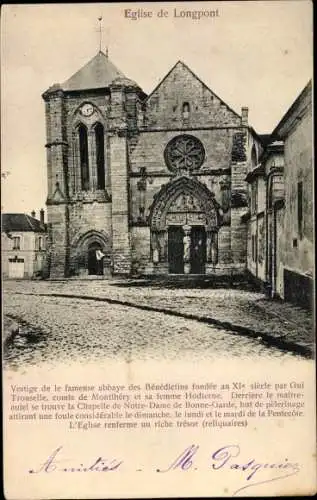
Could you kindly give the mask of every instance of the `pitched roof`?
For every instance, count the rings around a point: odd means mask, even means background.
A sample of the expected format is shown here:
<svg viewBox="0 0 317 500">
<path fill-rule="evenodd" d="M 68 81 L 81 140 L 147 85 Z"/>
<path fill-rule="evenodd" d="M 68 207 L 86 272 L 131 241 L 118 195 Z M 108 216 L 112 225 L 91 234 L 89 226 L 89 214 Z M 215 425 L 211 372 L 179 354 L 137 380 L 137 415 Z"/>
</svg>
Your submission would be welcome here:
<svg viewBox="0 0 317 500">
<path fill-rule="evenodd" d="M 292 120 L 290 121 L 293 122 L 298 119 L 301 119 L 301 113 L 303 113 L 303 109 L 301 109 L 301 105 L 307 97 L 311 104 L 312 100 L 312 80 L 310 79 L 309 81 L 296 99 L 290 107 L 283 116 L 282 118 L 275 128 L 272 133 L 272 138 L 284 139 L 287 134 L 288 126 L 283 132 L 283 129 L 288 120 Z"/>
<path fill-rule="evenodd" d="M 258 136 L 261 142 L 264 147 L 268 144 L 270 143 L 271 138 L 271 134 L 259 134 Z"/>
<path fill-rule="evenodd" d="M 67 80 L 61 84 L 61 88 L 66 91 L 94 89 L 107 87 L 116 77 L 126 77 L 109 59 L 101 50 L 91 60 L 74 74 Z"/>
<path fill-rule="evenodd" d="M 249 183 L 253 182 L 253 180 L 259 176 L 264 176 L 265 174 L 265 169 L 263 164 L 260 164 L 253 169 L 253 170 L 248 173 L 245 179 L 245 181 Z"/>
<path fill-rule="evenodd" d="M 238 117 L 240 117 L 240 115 L 235 111 L 227 104 L 199 78 L 183 61 L 179 60 L 174 64 L 174 65 L 152 91 L 149 95 L 148 95 L 146 100 L 148 101 L 151 97 L 159 88 L 174 70 L 177 66 L 181 66 L 185 68 L 191 75 L 203 85 L 205 89 L 206 89 L 212 94 L 234 114 Z"/>
<path fill-rule="evenodd" d="M 14 232 L 12 231 L 21 232 L 45 232 L 45 226 L 38 220 L 32 217 L 27 214 L 19 213 L 5 213 L 1 215 L 2 232 Z"/>
</svg>

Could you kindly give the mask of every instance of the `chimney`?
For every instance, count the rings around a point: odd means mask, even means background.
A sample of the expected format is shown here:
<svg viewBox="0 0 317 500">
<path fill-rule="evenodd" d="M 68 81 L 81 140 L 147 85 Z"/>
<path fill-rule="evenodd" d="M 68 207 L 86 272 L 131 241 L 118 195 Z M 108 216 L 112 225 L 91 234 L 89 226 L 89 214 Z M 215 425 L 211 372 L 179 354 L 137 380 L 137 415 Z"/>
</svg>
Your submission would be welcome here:
<svg viewBox="0 0 317 500">
<path fill-rule="evenodd" d="M 36 212 L 34 210 L 31 212 L 31 215 L 34 219 L 36 216 Z"/>
<path fill-rule="evenodd" d="M 44 210 L 43 207 L 40 211 L 40 220 L 41 224 L 45 225 L 44 224 Z"/>
<path fill-rule="evenodd" d="M 248 124 L 248 107 L 242 107 L 241 110 L 241 124 L 247 126 Z"/>
</svg>

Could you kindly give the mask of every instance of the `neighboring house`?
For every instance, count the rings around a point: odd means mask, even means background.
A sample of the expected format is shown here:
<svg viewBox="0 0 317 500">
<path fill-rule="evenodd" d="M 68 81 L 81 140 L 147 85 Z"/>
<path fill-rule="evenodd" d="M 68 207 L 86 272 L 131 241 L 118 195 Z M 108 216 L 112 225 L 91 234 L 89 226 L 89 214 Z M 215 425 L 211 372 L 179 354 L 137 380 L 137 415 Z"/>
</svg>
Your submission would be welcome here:
<svg viewBox="0 0 317 500">
<path fill-rule="evenodd" d="M 246 268 L 246 224 L 241 218 L 248 209 L 246 174 L 252 153 L 258 157 L 263 150 L 261 141 L 248 122 L 248 109 L 243 107 L 239 115 L 200 80 L 185 63 L 178 61 L 148 97 L 137 84 L 129 79 L 101 51 L 65 83 L 52 85 L 43 95 L 46 110 L 48 191 L 47 209 L 50 243 L 50 278 L 76 276 L 120 274 L 153 275 L 184 274 L 228 275 L 244 273 Z"/>
<path fill-rule="evenodd" d="M 248 220 L 248 270 L 257 281 L 265 286 L 272 297 L 279 297 L 304 307 L 311 307 L 313 290 L 314 256 L 314 223 L 312 151 L 312 86 L 310 81 L 274 130 L 257 165 L 251 168 L 246 178 L 251 196 L 251 208 L 249 214 L 244 218 Z"/>
<path fill-rule="evenodd" d="M 3 278 L 12 278 L 17 279 L 38 277 L 42 275 L 45 267 L 46 247 L 47 243 L 46 228 L 44 222 L 44 210 L 40 210 L 40 220 L 35 218 L 35 214 L 33 211 L 31 215 L 19 213 L 5 213 L 1 215 L 2 223 L 1 233 L 2 239 L 2 274 Z"/>
<path fill-rule="evenodd" d="M 284 154 L 284 146 L 282 141 L 272 141 L 271 139 L 268 143 L 257 165 L 253 165 L 246 178 L 249 186 L 250 210 L 248 216 L 244 217 L 248 220 L 248 252 L 247 267 L 249 271 L 258 283 L 263 285 L 269 291 L 274 295 L 281 295 L 280 288 L 277 283 L 276 268 L 277 267 L 276 260 L 279 254 L 277 246 L 281 241 L 281 235 L 282 229 L 277 223 L 279 210 L 283 207 L 284 199 L 284 181 L 283 176 Z M 277 229 L 279 231 L 280 237 L 277 240 Z"/>
</svg>

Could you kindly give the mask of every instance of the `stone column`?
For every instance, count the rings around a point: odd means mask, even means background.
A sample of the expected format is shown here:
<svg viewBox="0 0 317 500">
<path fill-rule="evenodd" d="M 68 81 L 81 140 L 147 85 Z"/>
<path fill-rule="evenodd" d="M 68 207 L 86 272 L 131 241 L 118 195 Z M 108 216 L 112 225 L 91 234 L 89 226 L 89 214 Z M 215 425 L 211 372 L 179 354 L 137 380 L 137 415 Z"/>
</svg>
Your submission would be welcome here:
<svg viewBox="0 0 317 500">
<path fill-rule="evenodd" d="M 152 262 L 157 265 L 160 259 L 159 247 L 158 240 L 158 234 L 156 231 L 152 231 L 151 237 L 152 249 Z"/>
<path fill-rule="evenodd" d="M 144 174 L 141 179 L 137 182 L 138 196 L 139 213 L 138 217 L 138 221 L 140 222 L 144 222 L 145 218 L 145 208 L 146 188 L 146 179 Z"/>
<path fill-rule="evenodd" d="M 183 239 L 184 249 L 184 273 L 189 275 L 190 271 L 190 255 L 191 235 L 190 237 L 191 230 L 191 226 L 187 225 L 183 225 L 184 235 Z"/>
<path fill-rule="evenodd" d="M 206 261 L 207 263 L 211 262 L 211 252 L 212 238 L 212 234 L 214 234 L 210 231 L 207 231 L 206 236 Z"/>
<path fill-rule="evenodd" d="M 158 232 L 158 236 L 157 240 L 158 246 L 159 258 L 160 262 L 166 262 L 167 258 L 167 246 L 168 238 L 167 231 L 163 230 Z"/>
<path fill-rule="evenodd" d="M 215 265 L 218 263 L 218 234 L 215 230 L 215 232 L 211 233 L 211 240 L 210 255 L 212 264 Z"/>
</svg>

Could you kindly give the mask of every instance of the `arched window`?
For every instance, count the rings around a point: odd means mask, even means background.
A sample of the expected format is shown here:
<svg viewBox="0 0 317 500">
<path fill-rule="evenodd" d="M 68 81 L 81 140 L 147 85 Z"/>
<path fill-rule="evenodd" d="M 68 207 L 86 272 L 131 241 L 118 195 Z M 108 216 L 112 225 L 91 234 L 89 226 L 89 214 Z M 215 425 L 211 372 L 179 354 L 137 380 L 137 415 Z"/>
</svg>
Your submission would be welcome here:
<svg viewBox="0 0 317 500">
<path fill-rule="evenodd" d="M 97 178 L 97 189 L 105 189 L 105 165 L 104 142 L 104 128 L 99 122 L 95 127 L 95 134 L 96 156 Z"/>
<path fill-rule="evenodd" d="M 190 112 L 190 106 L 188 102 L 184 102 L 182 108 L 182 115 L 184 120 L 185 118 L 185 120 L 189 118 Z"/>
<path fill-rule="evenodd" d="M 82 123 L 78 127 L 79 148 L 80 154 L 80 162 L 81 182 L 81 186 L 82 190 L 88 191 L 90 186 L 89 179 L 89 167 L 88 144 L 88 138 L 87 129 Z"/>
<path fill-rule="evenodd" d="M 251 153 L 251 160 L 252 168 L 255 168 L 256 167 L 258 162 L 257 158 L 257 154 L 255 146 L 253 145 Z"/>
</svg>

